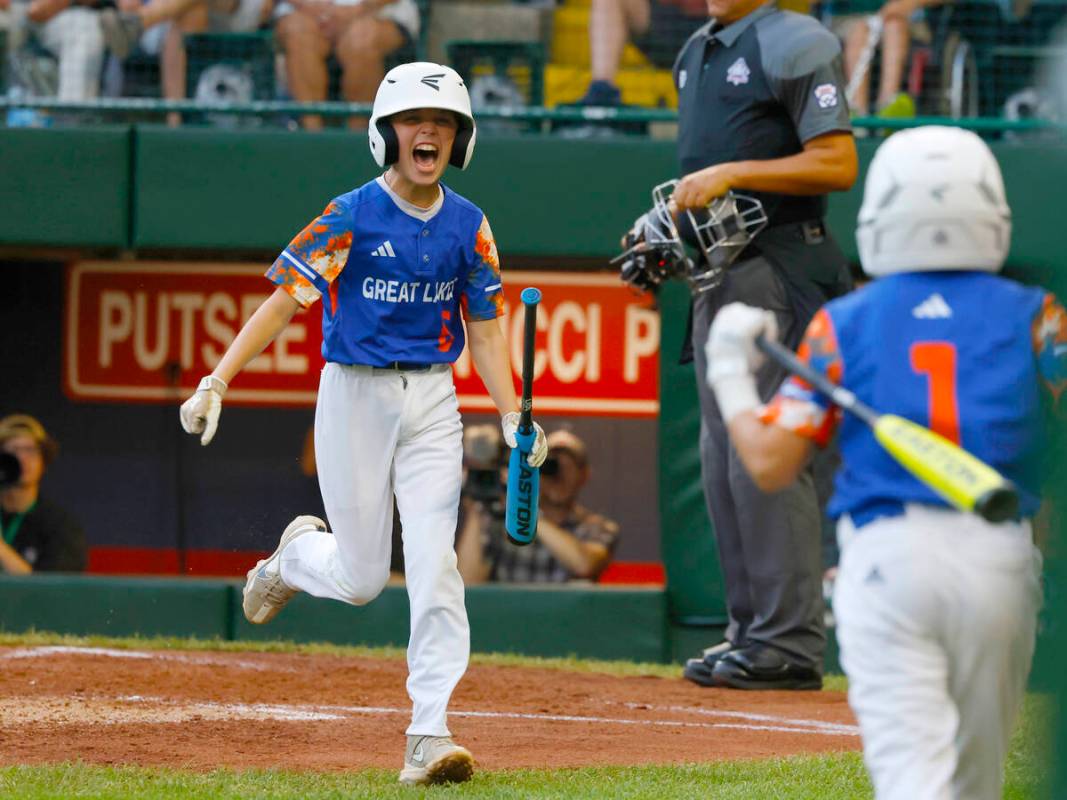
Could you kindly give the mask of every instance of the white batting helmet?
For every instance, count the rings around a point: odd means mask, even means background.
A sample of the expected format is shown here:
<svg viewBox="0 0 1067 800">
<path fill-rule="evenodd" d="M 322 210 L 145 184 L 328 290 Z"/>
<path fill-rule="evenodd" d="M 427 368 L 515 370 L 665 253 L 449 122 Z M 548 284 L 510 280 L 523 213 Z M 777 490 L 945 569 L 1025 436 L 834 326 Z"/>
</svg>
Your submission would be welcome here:
<svg viewBox="0 0 1067 800">
<path fill-rule="evenodd" d="M 369 124 L 369 143 L 372 155 L 378 165 L 383 167 L 395 163 L 399 156 L 397 138 L 389 118 L 399 112 L 422 108 L 444 109 L 455 112 L 459 118 L 459 126 L 450 157 L 450 164 L 464 170 L 469 163 L 474 149 L 476 132 L 468 91 L 460 75 L 448 66 L 428 62 L 414 62 L 396 66 L 388 72 L 377 91 Z"/>
<path fill-rule="evenodd" d="M 927 270 L 967 270 L 1000 271 L 1010 247 L 1011 219 L 1000 168 L 988 146 L 973 132 L 946 126 L 923 126 L 893 134 L 878 148 L 867 175 L 856 235 L 862 266 L 872 276 Z"/>
</svg>

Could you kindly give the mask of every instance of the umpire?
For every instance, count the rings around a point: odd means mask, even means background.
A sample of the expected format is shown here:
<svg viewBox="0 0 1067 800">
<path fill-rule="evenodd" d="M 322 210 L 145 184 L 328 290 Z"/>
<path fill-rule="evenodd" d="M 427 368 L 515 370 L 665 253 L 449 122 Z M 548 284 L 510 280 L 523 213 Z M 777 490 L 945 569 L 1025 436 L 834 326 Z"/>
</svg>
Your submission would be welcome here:
<svg viewBox="0 0 1067 800">
<path fill-rule="evenodd" d="M 707 0 L 710 21 L 694 33 L 678 55 L 673 72 L 679 95 L 678 158 L 682 177 L 672 197 L 679 209 L 700 208 L 731 189 L 761 199 L 769 219 L 768 225 L 730 267 L 718 288 L 695 295 L 692 316 L 692 342 L 702 419 L 700 445 L 705 498 L 714 527 L 726 589 L 729 620 L 725 641 L 687 662 L 684 675 L 698 684 L 750 689 L 820 689 L 825 639 L 821 585 L 821 511 L 810 466 L 791 488 L 767 496 L 752 483 L 731 444 L 713 394 L 704 381 L 707 366 L 704 349 L 712 319 L 720 307 L 735 300 L 774 311 L 783 340 L 795 348 L 818 306 L 852 288 L 847 261 L 823 225 L 827 192 L 849 190 L 857 176 L 857 159 L 845 96 L 839 41 L 813 18 L 780 10 L 764 0 Z M 766 364 L 757 377 L 762 398 L 769 399 L 785 374 L 778 368 Z"/>
</svg>

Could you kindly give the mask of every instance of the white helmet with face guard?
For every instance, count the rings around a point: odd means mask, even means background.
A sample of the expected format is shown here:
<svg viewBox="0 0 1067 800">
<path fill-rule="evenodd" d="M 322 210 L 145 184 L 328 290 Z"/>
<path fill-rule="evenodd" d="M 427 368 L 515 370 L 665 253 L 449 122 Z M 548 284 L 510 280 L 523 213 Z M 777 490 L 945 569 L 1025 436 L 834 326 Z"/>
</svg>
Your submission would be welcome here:
<svg viewBox="0 0 1067 800">
<path fill-rule="evenodd" d="M 413 62 L 396 66 L 386 74 L 377 91 L 368 130 L 370 150 L 377 164 L 382 167 L 395 163 L 399 157 L 397 137 L 390 121 L 391 116 L 400 112 L 423 108 L 444 109 L 456 113 L 459 125 L 452 148 L 449 163 L 464 170 L 469 163 L 475 146 L 476 131 L 468 90 L 459 74 L 447 66 L 426 62 Z"/>
<path fill-rule="evenodd" d="M 988 146 L 973 132 L 946 126 L 925 126 L 894 133 L 877 150 L 868 172 L 856 235 L 861 262 L 865 272 L 875 277 L 902 272 L 933 270 L 978 270 L 996 272 L 1002 267 L 1010 247 L 1011 219 L 1000 168 Z"/>
</svg>

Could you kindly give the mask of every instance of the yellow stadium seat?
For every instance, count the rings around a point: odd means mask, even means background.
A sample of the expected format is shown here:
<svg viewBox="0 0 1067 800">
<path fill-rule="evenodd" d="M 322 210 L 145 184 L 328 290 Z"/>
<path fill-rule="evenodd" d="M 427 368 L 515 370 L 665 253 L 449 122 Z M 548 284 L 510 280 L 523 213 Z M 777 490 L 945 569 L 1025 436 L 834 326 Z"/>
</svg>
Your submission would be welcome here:
<svg viewBox="0 0 1067 800">
<path fill-rule="evenodd" d="M 621 69 L 616 80 L 621 92 L 623 103 L 636 106 L 677 108 L 677 98 L 670 70 L 640 69 Z M 563 103 L 574 103 L 582 97 L 590 81 L 590 73 L 587 68 L 555 63 L 545 65 L 544 84 L 545 105 L 551 107 Z"/>
<path fill-rule="evenodd" d="M 552 63 L 582 67 L 588 67 L 590 63 L 589 42 L 589 6 L 569 3 L 554 10 L 553 31 L 550 59 Z M 633 45 L 627 44 L 622 55 L 621 66 L 626 67 L 636 67 L 647 66 L 648 62 L 644 55 Z"/>
</svg>

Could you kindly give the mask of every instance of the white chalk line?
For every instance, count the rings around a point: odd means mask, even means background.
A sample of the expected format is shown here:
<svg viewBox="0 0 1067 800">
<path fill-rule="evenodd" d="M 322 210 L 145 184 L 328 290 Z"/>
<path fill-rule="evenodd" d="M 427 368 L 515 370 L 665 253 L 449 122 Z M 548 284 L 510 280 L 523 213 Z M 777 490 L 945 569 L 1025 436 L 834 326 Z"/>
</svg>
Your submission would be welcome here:
<svg viewBox="0 0 1067 800">
<path fill-rule="evenodd" d="M 787 718 L 770 715 L 745 712 L 718 710 L 674 705 L 664 706 L 651 705 L 640 703 L 628 702 L 623 706 L 633 709 L 645 709 L 653 711 L 666 711 L 674 713 L 685 713 L 709 716 L 743 719 L 781 724 L 793 725 L 843 733 L 859 735 L 860 731 L 859 726 L 815 720 Z"/>
<path fill-rule="evenodd" d="M 232 667 L 260 671 L 270 671 L 289 672 L 293 670 L 272 664 L 268 665 L 250 661 L 229 658 L 221 655 L 203 654 L 194 655 L 169 653 L 153 651 L 141 651 L 94 647 L 64 646 L 35 646 L 37 647 L 20 648 L 4 653 L 0 653 L 0 659 L 14 659 L 45 658 L 57 655 L 84 655 L 106 657 L 119 659 L 158 660 L 198 665 Z"/>
<path fill-rule="evenodd" d="M 661 706 L 629 702 L 622 705 L 632 710 L 646 710 L 745 720 L 750 722 L 699 722 L 679 720 L 650 720 L 595 716 L 493 711 L 449 710 L 448 714 L 459 717 L 645 726 L 772 731 L 815 735 L 856 737 L 860 735 L 858 726 L 745 712 L 707 709 L 674 705 Z M 0 659 L 49 657 L 55 655 L 90 655 L 127 659 L 154 659 L 201 665 L 231 666 L 243 669 L 264 670 L 278 670 L 276 666 L 209 655 L 190 655 L 93 647 L 59 646 L 40 646 L 13 650 L 0 655 Z M 185 705 L 196 708 L 231 711 L 235 716 L 262 716 L 282 720 L 332 720 L 344 718 L 339 714 L 410 714 L 410 709 L 362 706 L 299 706 L 256 704 L 191 703 Z M 174 701 L 134 695 L 118 699 L 130 702 L 149 702 L 174 705 Z"/>
<path fill-rule="evenodd" d="M 859 736 L 858 730 L 836 730 L 813 725 L 809 727 L 797 724 L 773 724 L 775 718 L 763 715 L 768 724 L 634 719 L 614 717 L 519 712 L 451 710 L 447 713 L 453 717 L 518 720 L 544 722 L 565 722 L 612 725 L 712 729 L 734 729 L 758 731 L 771 731 L 824 736 Z M 305 718 L 337 719 L 347 715 L 410 715 L 410 708 L 328 705 L 287 705 L 195 703 L 194 707 L 214 710 L 219 708 L 230 710 L 237 716 L 247 716 L 252 712 L 271 718 L 283 719 L 298 716 Z M 147 702 L 171 704 L 171 700 L 134 695 L 118 699 L 133 702 Z"/>
</svg>

